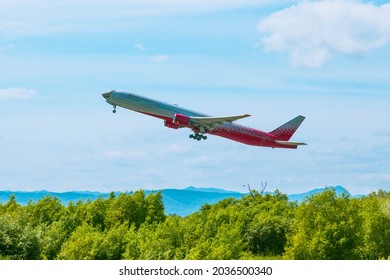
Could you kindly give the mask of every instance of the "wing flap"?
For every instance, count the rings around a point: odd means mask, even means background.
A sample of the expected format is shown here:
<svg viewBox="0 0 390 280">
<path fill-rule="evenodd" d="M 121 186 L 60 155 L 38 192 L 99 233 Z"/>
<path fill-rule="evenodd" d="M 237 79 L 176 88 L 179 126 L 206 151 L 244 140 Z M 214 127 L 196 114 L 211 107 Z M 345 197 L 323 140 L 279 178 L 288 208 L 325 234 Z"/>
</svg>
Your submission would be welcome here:
<svg viewBox="0 0 390 280">
<path fill-rule="evenodd" d="M 190 117 L 192 122 L 197 125 L 206 127 L 211 128 L 215 128 L 216 126 L 224 124 L 228 122 L 232 123 L 231 122 L 251 116 L 252 115 L 246 114 L 242 115 L 233 116 L 219 117 Z"/>
</svg>

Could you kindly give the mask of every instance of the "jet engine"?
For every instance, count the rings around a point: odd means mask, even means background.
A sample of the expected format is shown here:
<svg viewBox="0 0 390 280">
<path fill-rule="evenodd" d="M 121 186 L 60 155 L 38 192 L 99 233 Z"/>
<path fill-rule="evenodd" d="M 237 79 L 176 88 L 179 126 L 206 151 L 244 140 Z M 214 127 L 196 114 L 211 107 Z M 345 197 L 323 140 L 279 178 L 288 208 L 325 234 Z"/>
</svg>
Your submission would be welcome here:
<svg viewBox="0 0 390 280">
<path fill-rule="evenodd" d="M 164 125 L 169 128 L 176 129 L 180 128 L 180 125 L 176 124 L 171 121 L 167 120 L 165 120 Z"/>
<path fill-rule="evenodd" d="M 186 126 L 186 127 L 190 126 L 191 122 L 191 118 L 187 116 L 180 114 L 175 114 L 173 121 L 173 123 L 178 125 L 181 126 Z"/>
</svg>

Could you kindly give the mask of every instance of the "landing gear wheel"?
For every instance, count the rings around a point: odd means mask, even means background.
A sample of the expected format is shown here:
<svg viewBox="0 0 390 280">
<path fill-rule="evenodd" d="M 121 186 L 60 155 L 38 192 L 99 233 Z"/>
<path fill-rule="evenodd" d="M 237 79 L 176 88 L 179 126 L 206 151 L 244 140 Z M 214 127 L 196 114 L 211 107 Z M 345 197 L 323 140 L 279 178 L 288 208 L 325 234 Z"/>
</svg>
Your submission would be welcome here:
<svg viewBox="0 0 390 280">
<path fill-rule="evenodd" d="M 190 135 L 189 134 L 189 138 L 199 141 L 208 139 L 206 138 L 208 137 L 202 134 L 196 133 L 195 133 Z"/>
<path fill-rule="evenodd" d="M 116 113 L 116 104 L 113 108 L 113 111 L 111 112 Z"/>
</svg>

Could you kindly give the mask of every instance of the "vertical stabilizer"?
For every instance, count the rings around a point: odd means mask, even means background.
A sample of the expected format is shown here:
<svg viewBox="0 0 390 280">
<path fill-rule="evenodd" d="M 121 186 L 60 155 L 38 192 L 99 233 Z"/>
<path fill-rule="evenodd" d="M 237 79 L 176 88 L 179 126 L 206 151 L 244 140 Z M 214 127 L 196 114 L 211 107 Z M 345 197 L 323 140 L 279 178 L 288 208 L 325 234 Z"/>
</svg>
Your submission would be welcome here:
<svg viewBox="0 0 390 280">
<path fill-rule="evenodd" d="M 286 141 L 288 141 L 296 131 L 301 124 L 305 118 L 304 116 L 298 116 L 284 124 L 276 129 L 269 133 L 275 136 L 277 140 Z"/>
</svg>

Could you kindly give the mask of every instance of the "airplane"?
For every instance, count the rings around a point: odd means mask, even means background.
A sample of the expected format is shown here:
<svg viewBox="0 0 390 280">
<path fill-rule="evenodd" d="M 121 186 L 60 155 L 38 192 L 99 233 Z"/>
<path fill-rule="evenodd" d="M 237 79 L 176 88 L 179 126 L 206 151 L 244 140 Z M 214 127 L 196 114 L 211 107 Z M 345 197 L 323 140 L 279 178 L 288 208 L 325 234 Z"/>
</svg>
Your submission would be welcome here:
<svg viewBox="0 0 390 280">
<path fill-rule="evenodd" d="M 306 143 L 298 142 L 289 142 L 290 139 L 306 117 L 299 115 L 291 120 L 270 132 L 266 132 L 234 123 L 237 120 L 249 117 L 249 114 L 231 116 L 213 117 L 180 107 L 177 105 L 172 105 L 135 94 L 111 90 L 102 94 L 106 101 L 113 106 L 113 114 L 118 106 L 164 120 L 164 125 L 170 129 L 189 128 L 195 133 L 188 136 L 196 141 L 207 140 L 206 134 L 219 136 L 249 145 L 274 148 L 284 148 L 295 149 L 301 145 L 306 145 Z"/>
</svg>

